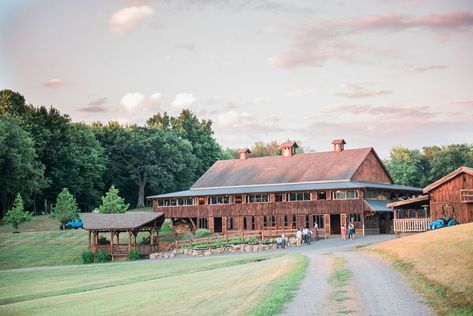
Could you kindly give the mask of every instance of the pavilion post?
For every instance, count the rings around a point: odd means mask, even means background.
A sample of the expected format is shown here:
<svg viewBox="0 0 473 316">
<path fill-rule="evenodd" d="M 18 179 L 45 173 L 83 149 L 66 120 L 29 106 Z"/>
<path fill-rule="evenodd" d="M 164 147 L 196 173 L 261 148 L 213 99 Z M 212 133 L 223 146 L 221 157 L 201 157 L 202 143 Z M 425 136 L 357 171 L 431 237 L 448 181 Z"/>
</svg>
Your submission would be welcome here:
<svg viewBox="0 0 473 316">
<path fill-rule="evenodd" d="M 89 252 L 91 249 L 91 231 L 89 231 L 88 234 L 88 242 Z"/>
<path fill-rule="evenodd" d="M 113 260 L 113 242 L 114 232 L 112 229 L 110 232 L 110 254 L 112 257 L 112 262 Z"/>
<path fill-rule="evenodd" d="M 152 251 L 154 251 L 154 229 L 155 228 L 151 227 L 150 232 L 150 243 Z"/>
<path fill-rule="evenodd" d="M 128 232 L 128 249 L 130 253 L 131 250 L 131 232 L 130 230 L 126 231 Z"/>
<path fill-rule="evenodd" d="M 116 242 L 118 247 L 119 243 L 119 236 L 120 232 L 117 231 L 116 234 L 117 240 L 118 241 Z"/>
</svg>

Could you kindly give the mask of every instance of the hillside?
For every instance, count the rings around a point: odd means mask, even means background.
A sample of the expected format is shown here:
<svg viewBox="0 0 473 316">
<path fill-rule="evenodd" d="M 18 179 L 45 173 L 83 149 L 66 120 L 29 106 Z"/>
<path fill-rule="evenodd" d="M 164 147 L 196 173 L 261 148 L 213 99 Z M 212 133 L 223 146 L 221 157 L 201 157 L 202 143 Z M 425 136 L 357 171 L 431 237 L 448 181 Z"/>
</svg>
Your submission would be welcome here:
<svg viewBox="0 0 473 316">
<path fill-rule="evenodd" d="M 400 238 L 369 247 L 369 249 L 383 254 L 392 260 L 393 264 L 405 272 L 417 288 L 426 295 L 441 314 L 448 313 L 449 308 L 442 302 L 442 298 L 446 300 L 452 309 L 458 308 L 461 315 L 468 315 L 469 312 L 473 313 L 473 223 L 470 223 Z"/>
</svg>

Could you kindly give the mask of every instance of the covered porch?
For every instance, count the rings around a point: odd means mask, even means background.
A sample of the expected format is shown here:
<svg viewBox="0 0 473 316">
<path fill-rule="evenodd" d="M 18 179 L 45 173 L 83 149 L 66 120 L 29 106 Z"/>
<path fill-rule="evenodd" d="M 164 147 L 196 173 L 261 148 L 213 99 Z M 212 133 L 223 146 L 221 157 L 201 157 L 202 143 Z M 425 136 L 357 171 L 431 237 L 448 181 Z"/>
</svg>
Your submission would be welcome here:
<svg viewBox="0 0 473 316">
<path fill-rule="evenodd" d="M 114 260 L 118 258 L 126 258 L 131 250 L 138 249 L 141 255 L 148 255 L 159 250 L 159 231 L 165 219 L 164 213 L 146 212 L 130 212 L 122 214 L 81 214 L 84 225 L 83 227 L 89 232 L 88 239 L 89 250 L 95 254 L 97 251 L 102 250 L 109 252 Z M 149 237 L 138 243 L 137 238 L 139 232 L 145 232 L 149 233 Z M 120 243 L 120 236 L 126 234 L 122 241 L 125 239 L 127 243 Z"/>
<path fill-rule="evenodd" d="M 394 217 L 394 232 L 397 233 L 423 232 L 428 230 L 431 220 L 429 202 L 429 195 L 423 195 L 404 200 L 391 203 L 386 206 L 392 208 Z"/>
</svg>

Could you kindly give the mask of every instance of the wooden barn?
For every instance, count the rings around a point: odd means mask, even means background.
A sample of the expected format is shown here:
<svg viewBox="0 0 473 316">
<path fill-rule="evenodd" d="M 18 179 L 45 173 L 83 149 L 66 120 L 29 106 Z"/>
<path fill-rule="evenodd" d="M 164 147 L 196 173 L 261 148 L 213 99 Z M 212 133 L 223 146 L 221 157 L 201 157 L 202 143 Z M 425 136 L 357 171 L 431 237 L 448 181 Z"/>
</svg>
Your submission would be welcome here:
<svg viewBox="0 0 473 316">
<path fill-rule="evenodd" d="M 333 140 L 333 151 L 300 154 L 296 154 L 297 143 L 292 142 L 281 144 L 282 156 L 250 158 L 250 152 L 247 148 L 240 150 L 240 159 L 217 161 L 189 190 L 152 196 L 154 211 L 165 213 L 166 217 L 175 220 L 187 220 L 196 228 L 207 228 L 213 232 L 222 233 L 287 229 L 306 227 L 313 228 L 315 223 L 326 234 L 339 234 L 342 225 L 348 225 L 349 221 L 354 221 L 357 234 L 371 234 L 392 232 L 392 210 L 385 205 L 396 199 L 421 193 L 421 189 L 395 184 L 373 148 L 345 149 L 345 140 Z"/>
<path fill-rule="evenodd" d="M 455 218 L 459 224 L 473 222 L 473 169 L 468 167 L 461 167 L 424 188 L 423 191 L 424 195 L 401 201 L 396 201 L 387 205 L 393 209 L 394 215 L 394 224 L 395 231 L 399 233 L 407 232 L 426 231 L 430 222 L 446 216 Z"/>
</svg>

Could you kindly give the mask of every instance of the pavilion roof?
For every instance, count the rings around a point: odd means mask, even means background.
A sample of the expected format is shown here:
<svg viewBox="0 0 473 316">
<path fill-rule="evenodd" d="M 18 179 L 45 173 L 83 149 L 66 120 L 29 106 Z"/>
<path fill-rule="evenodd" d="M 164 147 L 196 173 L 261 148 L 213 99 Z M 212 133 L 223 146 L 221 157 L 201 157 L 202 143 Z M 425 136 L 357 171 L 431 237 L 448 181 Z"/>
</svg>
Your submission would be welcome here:
<svg viewBox="0 0 473 316">
<path fill-rule="evenodd" d="M 81 214 L 84 229 L 89 230 L 129 230 L 138 229 L 142 227 L 149 227 L 154 225 L 154 221 L 158 220 L 158 224 L 160 227 L 164 219 L 164 213 L 160 212 L 126 212 L 128 213 L 116 214 L 95 214 L 91 213 Z"/>
</svg>

